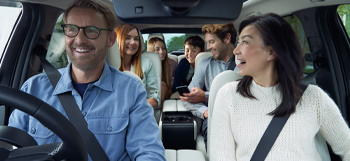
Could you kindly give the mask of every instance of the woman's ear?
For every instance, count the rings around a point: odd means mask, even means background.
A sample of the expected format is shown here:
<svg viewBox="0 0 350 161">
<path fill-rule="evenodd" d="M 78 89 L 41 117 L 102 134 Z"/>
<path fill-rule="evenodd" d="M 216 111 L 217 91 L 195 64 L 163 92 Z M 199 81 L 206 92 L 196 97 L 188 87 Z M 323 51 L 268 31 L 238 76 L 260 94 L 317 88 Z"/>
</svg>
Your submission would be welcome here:
<svg viewBox="0 0 350 161">
<path fill-rule="evenodd" d="M 269 50 L 269 54 L 267 59 L 268 61 L 275 60 L 277 58 L 277 54 L 275 52 L 272 48 L 273 47 L 269 47 L 270 49 Z"/>
</svg>

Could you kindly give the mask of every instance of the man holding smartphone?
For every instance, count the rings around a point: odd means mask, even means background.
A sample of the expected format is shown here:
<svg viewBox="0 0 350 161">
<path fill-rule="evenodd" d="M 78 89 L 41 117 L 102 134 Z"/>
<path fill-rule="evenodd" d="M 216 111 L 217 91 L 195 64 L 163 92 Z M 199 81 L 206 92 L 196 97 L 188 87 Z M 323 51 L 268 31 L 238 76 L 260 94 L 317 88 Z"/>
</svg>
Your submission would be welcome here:
<svg viewBox="0 0 350 161">
<path fill-rule="evenodd" d="M 213 55 L 206 59 L 201 62 L 196 70 L 191 82 L 188 87 L 191 93 L 185 93 L 179 97 L 184 103 L 185 108 L 189 110 L 193 115 L 203 119 L 202 128 L 202 133 L 204 137 L 205 146 L 207 147 L 207 129 L 208 107 L 208 102 L 210 87 L 212 82 L 216 75 L 228 69 L 230 65 L 236 65 L 230 63 L 235 63 L 233 52 L 237 34 L 233 24 L 229 23 L 230 24 L 207 24 L 202 27 L 202 33 L 205 34 L 205 40 L 207 43 L 207 49 L 211 51 Z"/>
</svg>

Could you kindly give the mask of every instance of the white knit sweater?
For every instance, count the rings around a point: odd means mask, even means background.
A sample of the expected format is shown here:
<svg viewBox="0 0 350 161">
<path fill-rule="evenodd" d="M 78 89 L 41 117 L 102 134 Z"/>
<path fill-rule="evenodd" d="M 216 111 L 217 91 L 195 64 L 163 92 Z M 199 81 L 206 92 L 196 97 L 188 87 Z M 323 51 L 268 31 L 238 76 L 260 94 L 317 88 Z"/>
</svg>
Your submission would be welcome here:
<svg viewBox="0 0 350 161">
<path fill-rule="evenodd" d="M 277 88 L 277 85 L 272 87 L 263 87 L 258 85 L 253 81 L 251 87 L 251 92 L 258 100 L 246 98 L 236 92 L 237 82 L 227 84 L 220 89 L 216 99 L 212 118 L 209 144 L 210 148 L 210 161 L 228 161 L 232 160 L 245 161 L 249 161 L 256 147 L 272 118 L 268 113 L 274 110 L 281 101 L 280 92 Z M 287 161 L 285 160 L 302 161 L 321 161 L 321 154 L 317 151 L 319 145 L 314 136 L 319 132 L 331 146 L 334 152 L 342 157 L 346 161 L 350 161 L 350 130 L 342 117 L 338 108 L 331 98 L 320 88 L 313 85 L 309 85 L 296 107 L 296 112 L 292 114 L 282 130 L 266 158 L 266 160 Z"/>
</svg>

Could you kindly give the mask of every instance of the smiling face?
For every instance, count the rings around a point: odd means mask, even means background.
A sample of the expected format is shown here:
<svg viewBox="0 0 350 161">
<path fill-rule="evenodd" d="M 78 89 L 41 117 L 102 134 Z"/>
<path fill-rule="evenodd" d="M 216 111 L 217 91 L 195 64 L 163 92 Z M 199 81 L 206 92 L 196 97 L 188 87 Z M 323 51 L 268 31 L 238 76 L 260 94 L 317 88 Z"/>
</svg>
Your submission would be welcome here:
<svg viewBox="0 0 350 161">
<path fill-rule="evenodd" d="M 215 34 L 206 33 L 205 36 L 205 40 L 207 43 L 207 49 L 211 51 L 215 60 L 222 60 L 227 61 L 225 60 L 230 57 L 227 56 L 232 54 L 231 51 L 228 51 L 228 44 L 226 44 Z"/>
<path fill-rule="evenodd" d="M 160 41 L 157 41 L 154 46 L 154 52 L 158 53 L 162 61 L 165 59 L 167 52 L 167 51 L 166 47 L 164 43 Z"/>
<path fill-rule="evenodd" d="M 93 69 L 97 67 L 97 66 L 102 68 L 104 63 L 104 59 L 107 53 L 107 49 L 113 45 L 114 41 L 109 31 L 104 30 L 100 32 L 100 36 L 95 39 L 90 39 L 85 36 L 83 30 L 81 29 L 76 37 L 65 37 L 65 41 L 66 51 L 69 58 L 74 66 L 79 69 L 83 71 L 88 71 Z M 107 29 L 107 25 L 103 15 L 95 10 L 92 9 L 74 8 L 68 13 L 67 20 L 66 24 L 70 24 L 75 25 L 81 27 L 92 26 L 103 29 Z"/>
<path fill-rule="evenodd" d="M 138 49 L 139 49 L 140 41 L 139 33 L 138 33 L 137 29 L 132 29 L 127 35 L 125 39 L 124 48 L 124 55 L 128 55 L 131 56 L 137 53 Z"/>
<path fill-rule="evenodd" d="M 197 55 L 201 52 L 201 49 L 199 47 L 195 47 L 192 45 L 186 44 L 185 47 L 185 56 L 188 61 L 190 64 L 194 64 L 195 63 L 195 59 Z"/>
<path fill-rule="evenodd" d="M 242 31 L 239 36 L 238 44 L 233 52 L 236 56 L 236 63 L 239 70 L 239 75 L 246 75 L 254 77 L 262 75 L 266 75 L 269 70 L 274 65 L 271 61 L 275 58 L 275 54 L 271 54 L 272 52 L 272 48 L 264 45 L 262 37 L 261 38 L 260 33 L 256 27 L 252 25 L 247 25 Z"/>
</svg>

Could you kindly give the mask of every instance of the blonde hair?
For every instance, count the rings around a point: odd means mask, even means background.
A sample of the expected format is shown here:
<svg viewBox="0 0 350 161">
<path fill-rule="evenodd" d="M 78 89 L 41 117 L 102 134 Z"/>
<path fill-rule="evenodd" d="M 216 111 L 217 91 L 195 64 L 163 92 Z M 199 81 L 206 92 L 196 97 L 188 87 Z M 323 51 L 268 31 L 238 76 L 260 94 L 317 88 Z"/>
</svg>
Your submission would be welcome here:
<svg viewBox="0 0 350 161">
<path fill-rule="evenodd" d="M 147 51 L 150 52 L 155 52 L 155 49 L 154 48 L 157 41 L 157 38 L 156 40 L 153 36 L 153 38 L 149 39 L 147 43 Z"/>
<path fill-rule="evenodd" d="M 117 42 L 119 46 L 119 48 L 121 59 L 121 65 L 119 69 L 120 71 L 124 71 L 124 48 L 125 40 L 127 35 L 131 30 L 135 29 L 139 32 L 138 28 L 132 24 L 131 24 L 123 23 L 125 24 L 118 25 L 115 29 L 115 31 L 117 35 Z M 136 54 L 133 55 L 131 59 L 131 63 L 134 67 L 134 73 L 140 77 L 142 80 L 143 76 L 143 72 L 141 66 L 141 43 L 143 43 L 139 37 L 139 46 L 137 51 Z"/>
<path fill-rule="evenodd" d="M 168 90 L 172 91 L 171 90 L 170 78 L 169 61 L 168 54 L 165 54 L 165 57 L 163 61 L 161 62 L 162 66 L 162 78 L 161 80 L 165 82 L 167 85 Z M 166 45 L 163 39 L 156 37 L 150 38 L 147 44 L 147 51 L 150 52 L 155 52 L 155 45 L 158 41 L 162 42 L 166 47 Z"/>
</svg>

